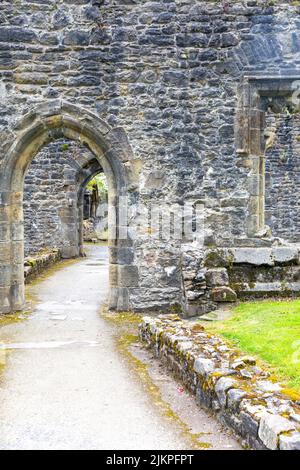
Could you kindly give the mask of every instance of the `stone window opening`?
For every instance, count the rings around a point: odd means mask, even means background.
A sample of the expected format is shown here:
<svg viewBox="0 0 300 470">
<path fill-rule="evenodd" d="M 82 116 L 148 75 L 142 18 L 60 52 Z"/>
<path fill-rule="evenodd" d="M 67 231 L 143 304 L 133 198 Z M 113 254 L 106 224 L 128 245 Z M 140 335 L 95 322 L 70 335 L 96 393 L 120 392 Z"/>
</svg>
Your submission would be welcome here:
<svg viewBox="0 0 300 470">
<path fill-rule="evenodd" d="M 300 227 L 299 205 L 300 187 L 299 183 L 300 129 L 300 115 L 292 100 L 293 90 L 293 85 L 298 76 L 276 77 L 256 75 L 245 77 L 239 91 L 239 104 L 237 114 L 236 137 L 236 149 L 238 158 L 244 161 L 245 167 L 250 169 L 248 176 L 249 199 L 246 231 L 249 239 L 255 240 L 261 238 L 270 239 L 279 238 L 291 242 L 295 242 L 299 239 Z"/>
</svg>

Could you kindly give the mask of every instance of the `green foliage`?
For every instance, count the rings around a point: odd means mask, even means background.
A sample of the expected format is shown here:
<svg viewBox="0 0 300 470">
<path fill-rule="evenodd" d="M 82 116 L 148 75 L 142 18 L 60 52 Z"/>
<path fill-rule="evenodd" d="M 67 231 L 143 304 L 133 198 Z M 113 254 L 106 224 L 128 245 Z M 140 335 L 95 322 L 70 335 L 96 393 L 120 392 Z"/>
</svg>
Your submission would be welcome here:
<svg viewBox="0 0 300 470">
<path fill-rule="evenodd" d="M 97 175 L 91 180 L 89 182 L 87 185 L 87 189 L 88 189 L 92 190 L 95 184 L 99 187 L 98 188 L 99 192 L 104 193 L 106 193 L 108 190 L 107 184 L 107 180 L 104 174 L 105 173 L 101 173 Z"/>
<path fill-rule="evenodd" d="M 65 144 L 62 144 L 60 148 L 62 152 L 63 151 L 67 151 L 69 148 L 69 144 L 67 143 L 63 143 Z"/>
<path fill-rule="evenodd" d="M 294 300 L 292 301 L 270 301 L 243 303 L 233 310 L 231 317 L 228 320 L 212 322 L 207 328 L 223 336 L 236 344 L 242 350 L 248 353 L 253 354 L 270 366 L 277 377 L 286 382 L 288 386 L 300 392 L 300 300 Z"/>
</svg>

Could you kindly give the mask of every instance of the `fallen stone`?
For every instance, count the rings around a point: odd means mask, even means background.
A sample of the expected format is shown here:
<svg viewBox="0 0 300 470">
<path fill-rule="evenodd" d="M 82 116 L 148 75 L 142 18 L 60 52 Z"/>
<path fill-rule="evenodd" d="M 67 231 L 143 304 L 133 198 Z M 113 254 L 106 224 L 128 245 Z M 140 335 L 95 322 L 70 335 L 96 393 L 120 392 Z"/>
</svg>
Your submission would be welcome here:
<svg viewBox="0 0 300 470">
<path fill-rule="evenodd" d="M 238 360 L 234 361 L 231 365 L 231 367 L 234 369 L 240 369 L 244 368 L 245 364 L 244 361 L 240 360 Z"/>
</svg>

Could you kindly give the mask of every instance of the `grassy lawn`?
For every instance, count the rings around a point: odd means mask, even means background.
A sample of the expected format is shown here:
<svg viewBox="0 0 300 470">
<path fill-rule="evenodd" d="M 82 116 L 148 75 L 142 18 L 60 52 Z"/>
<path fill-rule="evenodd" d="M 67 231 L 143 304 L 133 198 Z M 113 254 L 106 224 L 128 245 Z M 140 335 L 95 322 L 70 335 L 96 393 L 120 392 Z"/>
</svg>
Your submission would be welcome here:
<svg viewBox="0 0 300 470">
<path fill-rule="evenodd" d="M 294 300 L 292 301 L 268 301 L 243 303 L 234 309 L 230 318 L 223 321 L 215 321 L 206 326 L 207 330 L 221 335 L 232 342 L 240 349 L 261 359 L 267 366 L 271 367 L 273 373 L 277 378 L 285 383 L 288 387 L 300 392 L 300 300 Z"/>
</svg>

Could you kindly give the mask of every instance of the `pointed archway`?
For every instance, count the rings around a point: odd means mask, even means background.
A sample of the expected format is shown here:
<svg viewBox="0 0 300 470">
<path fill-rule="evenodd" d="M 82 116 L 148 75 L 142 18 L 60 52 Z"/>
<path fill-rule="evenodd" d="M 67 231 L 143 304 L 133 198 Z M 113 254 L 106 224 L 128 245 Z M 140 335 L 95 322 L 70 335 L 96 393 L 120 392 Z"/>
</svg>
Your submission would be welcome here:
<svg viewBox="0 0 300 470">
<path fill-rule="evenodd" d="M 106 176 L 109 190 L 108 204 L 109 208 L 110 286 L 110 296 L 109 305 L 111 309 L 126 310 L 130 308 L 128 287 L 138 287 L 138 269 L 132 263 L 133 256 L 124 256 L 124 251 L 128 250 L 132 255 L 132 241 L 128 235 L 124 238 L 125 231 L 120 227 L 119 208 L 119 201 L 127 197 L 129 192 L 137 192 L 138 171 L 139 165 L 134 157 L 124 130 L 120 128 L 112 128 L 96 115 L 82 108 L 60 100 L 56 100 L 42 105 L 35 111 L 27 115 L 18 123 L 14 139 L 3 160 L 0 175 L 0 256 L 1 281 L 0 286 L 0 313 L 6 313 L 23 309 L 25 304 L 24 285 L 24 238 L 23 215 L 23 193 L 24 177 L 27 169 L 32 160 L 42 147 L 55 140 L 63 138 L 78 141 L 82 144 L 88 146 L 95 156 Z"/>
</svg>

